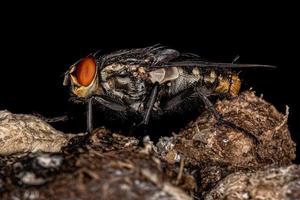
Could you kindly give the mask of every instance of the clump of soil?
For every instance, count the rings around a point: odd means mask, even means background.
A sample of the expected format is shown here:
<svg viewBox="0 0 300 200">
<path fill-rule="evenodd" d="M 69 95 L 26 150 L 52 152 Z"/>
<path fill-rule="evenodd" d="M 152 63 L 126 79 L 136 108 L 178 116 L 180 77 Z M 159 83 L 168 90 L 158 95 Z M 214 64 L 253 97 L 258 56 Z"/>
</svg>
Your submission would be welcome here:
<svg viewBox="0 0 300 200">
<path fill-rule="evenodd" d="M 5 189 L 6 190 L 1 199 L 21 199 L 25 198 L 36 199 L 83 199 L 81 200 L 101 199 L 192 199 L 184 191 L 168 182 L 164 174 L 163 164 L 157 156 L 153 154 L 151 149 L 143 148 L 137 146 L 138 142 L 135 138 L 131 138 L 110 132 L 104 129 L 99 129 L 93 133 L 89 139 L 89 144 L 81 148 L 79 140 L 64 149 L 62 154 L 56 154 L 56 160 L 49 154 L 32 154 L 15 162 L 8 170 L 12 174 Z M 73 149 L 75 144 L 76 150 Z"/>
<path fill-rule="evenodd" d="M 18 154 L 41 151 L 46 152 L 56 152 L 60 151 L 61 147 L 67 144 L 70 138 L 74 137 L 76 135 L 70 134 L 66 134 L 53 128 L 52 126 L 45 122 L 41 119 L 37 117 L 32 115 L 18 114 L 14 114 L 5 110 L 0 112 L 0 155 L 5 155 Z"/>
<path fill-rule="evenodd" d="M 180 132 L 174 141 L 175 149 L 186 157 L 186 162 L 194 165 L 203 164 L 217 164 L 228 165 L 236 167 L 258 167 L 270 164 L 286 165 L 291 163 L 295 158 L 295 144 L 291 139 L 287 124 L 288 114 L 288 109 L 285 115 L 278 112 L 275 107 L 258 97 L 252 92 L 244 92 L 237 98 L 230 100 L 219 101 L 216 105 L 217 110 L 221 113 L 225 120 L 229 121 L 242 128 L 259 140 L 255 141 L 244 132 L 234 128 L 219 124 L 211 114 L 207 112 L 204 113 Z"/>
<path fill-rule="evenodd" d="M 273 168 L 275 167 L 268 168 L 254 172 L 237 172 L 230 175 L 225 178 L 217 184 L 215 188 L 210 191 L 205 197 L 204 200 L 225 199 L 239 200 L 246 199 L 244 200 L 253 199 L 262 199 L 277 200 L 286 199 L 293 200 L 300 199 L 300 166 L 292 165 L 287 167 Z"/>
<path fill-rule="evenodd" d="M 299 182 L 299 166 L 291 165 L 295 157 L 295 144 L 291 139 L 287 124 L 288 116 L 288 108 L 285 115 L 278 112 L 273 106 L 257 96 L 251 91 L 247 91 L 235 98 L 217 102 L 215 106 L 225 120 L 235 124 L 238 128 L 218 123 L 209 112 L 205 112 L 180 131 L 169 137 L 162 137 L 156 145 L 147 137 L 140 141 L 134 137 L 130 137 L 101 128 L 96 130 L 91 134 L 68 137 L 67 145 L 62 145 L 53 153 L 45 153 L 45 148 L 34 152 L 32 147 L 23 152 L 19 150 L 11 153 L 23 153 L 21 154 L 9 155 L 4 152 L 0 158 L 0 199 L 72 199 L 76 200 L 93 199 L 197 199 L 201 198 L 212 199 L 231 199 L 237 197 L 253 198 L 268 197 L 275 192 L 273 198 L 296 199 L 298 193 L 289 194 L 285 191 L 297 189 Z M 39 145 L 48 144 L 46 140 L 39 140 Z M 66 137 L 60 131 L 60 137 Z M 19 123 L 23 123 L 21 118 Z"/>
<path fill-rule="evenodd" d="M 174 163 L 178 157 L 184 160 L 185 167 L 196 177 L 198 183 L 199 193 L 205 192 L 223 178 L 230 173 L 241 170 L 256 170 L 268 165 L 279 166 L 283 166 L 290 165 L 295 158 L 296 147 L 290 136 L 287 123 L 288 115 L 288 107 L 285 115 L 277 111 L 275 107 L 258 97 L 251 91 L 246 91 L 236 98 L 217 102 L 216 107 L 219 112 L 226 120 L 231 122 L 245 130 L 244 131 L 221 124 L 218 124 L 215 118 L 209 112 L 205 112 L 195 120 L 190 123 L 176 135 L 170 138 L 161 139 L 158 145 L 162 150 L 160 151 L 163 158 L 170 163 Z M 250 132 L 257 140 L 257 141 L 248 135 Z"/>
</svg>

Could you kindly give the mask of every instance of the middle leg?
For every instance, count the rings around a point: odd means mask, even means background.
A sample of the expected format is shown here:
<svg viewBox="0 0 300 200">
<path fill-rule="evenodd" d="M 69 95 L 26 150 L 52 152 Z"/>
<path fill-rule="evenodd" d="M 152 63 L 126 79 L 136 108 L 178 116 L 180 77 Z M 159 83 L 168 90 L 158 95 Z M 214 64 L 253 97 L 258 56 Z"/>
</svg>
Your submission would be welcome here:
<svg viewBox="0 0 300 200">
<path fill-rule="evenodd" d="M 150 115 L 151 117 L 151 112 L 155 103 L 155 102 L 157 99 L 158 91 L 159 87 L 159 83 L 157 82 L 155 82 L 153 87 L 149 98 L 149 102 L 148 100 L 146 111 L 143 117 L 143 120 L 141 124 L 146 125 L 149 123 Z"/>
</svg>

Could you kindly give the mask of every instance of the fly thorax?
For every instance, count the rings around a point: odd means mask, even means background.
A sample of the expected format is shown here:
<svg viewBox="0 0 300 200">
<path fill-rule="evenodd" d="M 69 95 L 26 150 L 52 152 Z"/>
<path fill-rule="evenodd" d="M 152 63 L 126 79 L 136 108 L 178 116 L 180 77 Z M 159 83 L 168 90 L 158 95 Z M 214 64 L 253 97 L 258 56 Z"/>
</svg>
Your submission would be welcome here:
<svg viewBox="0 0 300 200">
<path fill-rule="evenodd" d="M 143 99 L 147 92 L 146 88 L 145 81 L 139 78 L 135 78 L 130 81 L 127 86 L 127 94 L 129 95 L 130 99 L 134 101 L 141 100 Z"/>
<path fill-rule="evenodd" d="M 145 89 L 144 84 L 141 80 L 141 83 L 137 83 L 139 79 L 141 79 L 142 74 L 144 74 L 144 71 L 140 66 L 136 65 L 131 65 L 119 64 L 115 63 L 117 64 L 113 64 L 106 66 L 101 70 L 100 75 L 102 87 L 104 88 L 106 92 L 111 94 L 128 102 L 130 102 L 135 101 L 135 100 L 140 98 L 141 94 Z"/>
<path fill-rule="evenodd" d="M 105 66 L 100 72 L 100 76 L 101 80 L 105 82 L 106 81 L 112 76 L 115 76 L 113 75 L 119 74 L 125 70 L 126 70 L 126 65 L 118 64 L 110 64 L 112 65 Z"/>
<path fill-rule="evenodd" d="M 146 93 L 146 89 L 145 82 L 143 79 L 129 75 L 127 76 L 118 76 L 110 77 L 107 81 L 102 83 L 103 86 L 106 90 L 108 92 L 119 98 L 120 98 L 130 104 L 142 99 Z"/>
</svg>

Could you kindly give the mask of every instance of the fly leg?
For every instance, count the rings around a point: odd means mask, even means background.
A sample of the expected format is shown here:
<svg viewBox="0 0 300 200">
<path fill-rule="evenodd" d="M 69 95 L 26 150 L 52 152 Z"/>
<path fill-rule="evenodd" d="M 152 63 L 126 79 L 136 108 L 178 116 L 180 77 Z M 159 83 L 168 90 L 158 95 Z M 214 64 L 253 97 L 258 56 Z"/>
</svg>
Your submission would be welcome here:
<svg viewBox="0 0 300 200">
<path fill-rule="evenodd" d="M 192 97 L 192 94 L 194 94 L 194 89 L 190 88 L 185 90 L 184 90 L 178 94 L 174 96 L 163 104 L 162 107 L 164 111 L 168 111 L 179 110 L 181 109 L 181 104 L 186 101 L 191 97 Z"/>
<path fill-rule="evenodd" d="M 240 127 L 229 121 L 223 119 L 223 118 L 220 114 L 215 108 L 211 101 L 209 100 L 205 94 L 201 89 L 197 88 L 196 91 L 198 97 L 200 98 L 207 108 L 214 116 L 218 122 L 218 124 L 222 124 L 229 127 L 233 128 L 242 132 L 248 137 L 252 139 L 255 144 L 259 143 L 258 139 L 251 133 L 244 129 Z"/>
<path fill-rule="evenodd" d="M 34 112 L 32 115 L 37 117 L 48 123 L 55 123 L 64 122 L 70 120 L 70 117 L 67 115 L 65 115 L 54 117 L 49 118 L 44 116 L 39 113 Z"/>
<path fill-rule="evenodd" d="M 156 82 L 153 87 L 148 101 L 146 105 L 147 105 L 145 113 L 144 113 L 142 122 L 136 125 L 136 124 L 133 125 L 131 131 L 132 131 L 131 134 L 134 135 L 137 133 L 139 134 L 141 144 L 142 146 L 142 137 L 148 135 L 149 130 L 147 126 L 148 125 L 152 110 L 155 102 L 157 98 L 159 88 L 159 84 L 160 83 Z"/>
<path fill-rule="evenodd" d="M 143 121 L 140 123 L 143 125 L 148 125 L 151 114 L 151 112 L 153 108 L 155 102 L 157 98 L 159 86 L 159 84 L 157 81 L 155 84 L 154 82 L 154 87 L 152 89 L 149 100 L 147 104 L 146 112 L 145 113 L 143 117 Z"/>
<path fill-rule="evenodd" d="M 93 96 L 92 98 L 98 103 L 105 107 L 110 109 L 114 111 L 121 112 L 123 112 L 127 110 L 127 107 L 126 106 L 121 104 L 121 103 L 113 101 L 113 99 L 107 100 L 99 96 Z"/>
<path fill-rule="evenodd" d="M 87 132 L 90 133 L 93 131 L 93 105 L 95 102 L 99 103 L 105 107 L 106 107 L 112 110 L 120 112 L 124 112 L 127 108 L 123 105 L 113 102 L 107 100 L 99 96 L 92 96 L 94 97 L 90 97 L 87 101 Z"/>
<path fill-rule="evenodd" d="M 92 106 L 92 102 L 93 98 L 89 98 L 87 102 L 87 132 L 90 133 L 93 131 L 93 118 L 92 114 L 93 114 Z"/>
</svg>

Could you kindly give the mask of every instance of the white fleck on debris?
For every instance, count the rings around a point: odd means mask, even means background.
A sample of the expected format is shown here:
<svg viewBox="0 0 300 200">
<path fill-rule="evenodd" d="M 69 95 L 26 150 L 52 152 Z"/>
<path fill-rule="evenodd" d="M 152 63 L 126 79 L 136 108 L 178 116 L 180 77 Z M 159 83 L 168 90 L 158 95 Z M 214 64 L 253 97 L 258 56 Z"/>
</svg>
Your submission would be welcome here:
<svg viewBox="0 0 300 200">
<path fill-rule="evenodd" d="M 163 156 L 165 155 L 174 148 L 173 139 L 175 138 L 171 137 L 161 137 L 156 145 L 157 148 L 159 153 Z"/>
<path fill-rule="evenodd" d="M 36 158 L 39 165 L 45 168 L 56 168 L 60 166 L 61 166 L 63 159 L 64 158 L 60 155 L 55 155 L 43 154 L 41 155 Z"/>
<path fill-rule="evenodd" d="M 23 197 L 25 198 L 23 199 L 34 200 L 39 199 L 39 191 L 37 190 L 26 190 L 24 193 Z"/>
<path fill-rule="evenodd" d="M 229 142 L 229 138 L 225 138 L 221 141 L 223 141 L 223 143 L 228 143 Z"/>
<path fill-rule="evenodd" d="M 32 172 L 25 172 L 25 173 L 21 179 L 22 183 L 28 185 L 41 185 L 45 183 L 46 181 L 45 179 L 36 177 L 36 175 Z"/>
<path fill-rule="evenodd" d="M 176 154 L 175 158 L 174 159 L 175 162 L 180 162 L 181 158 L 180 154 Z"/>
<path fill-rule="evenodd" d="M 140 153 L 148 154 L 153 151 L 156 152 L 157 150 L 155 145 L 154 147 L 153 140 L 152 142 L 149 135 L 146 135 L 143 139 L 144 148 L 140 150 Z"/>
</svg>

